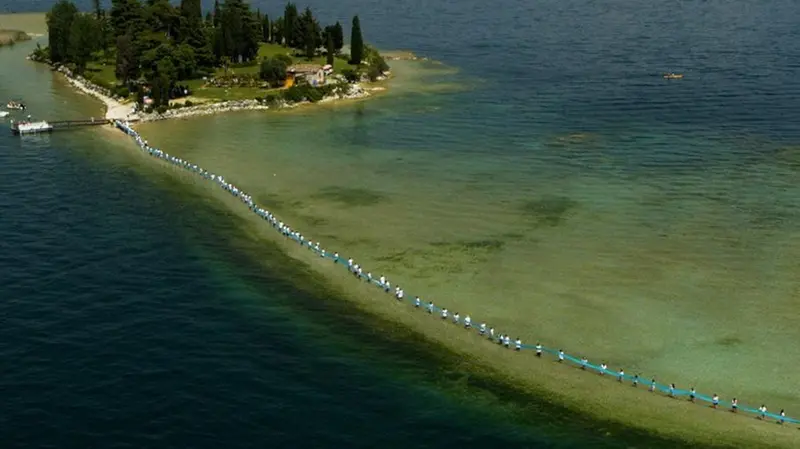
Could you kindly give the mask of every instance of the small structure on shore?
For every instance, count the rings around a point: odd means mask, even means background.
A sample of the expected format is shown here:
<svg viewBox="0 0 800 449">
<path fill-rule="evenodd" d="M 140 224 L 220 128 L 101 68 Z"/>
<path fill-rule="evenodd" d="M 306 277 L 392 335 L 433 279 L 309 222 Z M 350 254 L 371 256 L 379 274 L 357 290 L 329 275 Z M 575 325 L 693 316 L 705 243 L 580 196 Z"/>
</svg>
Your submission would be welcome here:
<svg viewBox="0 0 800 449">
<path fill-rule="evenodd" d="M 291 87 L 296 84 L 301 80 L 304 80 L 314 86 L 321 85 L 325 83 L 326 72 L 323 67 L 323 66 L 315 64 L 294 64 L 287 68 L 287 75 L 284 87 Z"/>
</svg>

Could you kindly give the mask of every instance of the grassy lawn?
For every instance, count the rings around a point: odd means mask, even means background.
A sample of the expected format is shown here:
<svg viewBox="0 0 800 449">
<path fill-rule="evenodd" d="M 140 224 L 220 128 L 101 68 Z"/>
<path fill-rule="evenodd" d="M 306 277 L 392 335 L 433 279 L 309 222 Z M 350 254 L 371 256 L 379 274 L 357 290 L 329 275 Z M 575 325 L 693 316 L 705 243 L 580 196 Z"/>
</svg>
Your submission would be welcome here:
<svg viewBox="0 0 800 449">
<path fill-rule="evenodd" d="M 286 48 L 278 44 L 261 43 L 259 49 L 257 61 L 252 64 L 244 67 L 237 67 L 229 68 L 229 73 L 240 74 L 255 74 L 259 72 L 259 64 L 262 59 L 269 57 L 273 57 L 281 54 L 290 56 L 295 64 L 310 64 L 327 65 L 327 60 L 325 56 L 317 56 L 310 61 L 302 56 L 296 56 L 293 49 Z M 333 66 L 335 72 L 340 72 L 345 69 L 355 69 L 359 66 L 351 65 L 344 59 L 335 58 Z M 220 68 L 216 71 L 216 75 L 224 75 L 224 70 Z"/>
<path fill-rule="evenodd" d="M 113 86 L 117 83 L 115 72 L 115 60 L 99 60 L 97 61 L 93 61 L 88 63 L 84 74 L 86 78 L 100 85 Z"/>
<path fill-rule="evenodd" d="M 241 87 L 225 88 L 209 86 L 204 86 L 205 82 L 202 80 L 189 80 L 182 83 L 188 86 L 192 92 L 191 96 L 202 99 L 230 101 L 231 100 L 251 100 L 257 97 L 262 97 L 268 92 L 276 90 L 277 89 L 265 89 L 254 87 Z"/>
</svg>

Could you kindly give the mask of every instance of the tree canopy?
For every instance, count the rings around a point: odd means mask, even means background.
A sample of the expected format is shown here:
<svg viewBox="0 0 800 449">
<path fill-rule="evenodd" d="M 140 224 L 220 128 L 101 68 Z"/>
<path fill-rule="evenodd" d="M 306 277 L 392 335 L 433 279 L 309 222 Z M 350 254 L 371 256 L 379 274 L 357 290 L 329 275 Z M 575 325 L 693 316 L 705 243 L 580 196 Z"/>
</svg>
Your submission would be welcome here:
<svg viewBox="0 0 800 449">
<path fill-rule="evenodd" d="M 361 64 L 364 54 L 364 44 L 361 30 L 359 17 L 357 15 L 353 17 L 351 33 L 351 44 L 350 60 L 351 64 Z"/>
<path fill-rule="evenodd" d="M 116 80 L 129 92 L 139 92 L 138 96 L 143 96 L 141 85 L 148 86 L 155 106 L 166 105 L 177 82 L 212 74 L 217 67 L 233 64 L 256 64 L 261 42 L 283 45 L 311 60 L 318 56 L 321 48 L 327 53 L 327 63 L 332 64 L 344 45 L 343 28 L 339 22 L 322 27 L 319 20 L 307 6 L 301 13 L 292 1 L 284 5 L 282 18 L 251 10 L 247 0 L 215 0 L 212 9 L 204 13 L 201 0 L 121 0 L 111 0 L 109 11 L 103 10 L 103 0 L 91 0 L 91 13 L 81 13 L 70 0 L 58 0 L 47 14 L 50 61 L 56 64 L 71 64 L 78 73 L 83 73 L 100 52 L 113 61 Z M 281 85 L 292 59 L 284 54 L 262 60 L 258 70 L 262 79 L 272 85 Z M 354 16 L 351 38 L 351 63 L 374 65 L 363 40 L 359 19 Z"/>
</svg>

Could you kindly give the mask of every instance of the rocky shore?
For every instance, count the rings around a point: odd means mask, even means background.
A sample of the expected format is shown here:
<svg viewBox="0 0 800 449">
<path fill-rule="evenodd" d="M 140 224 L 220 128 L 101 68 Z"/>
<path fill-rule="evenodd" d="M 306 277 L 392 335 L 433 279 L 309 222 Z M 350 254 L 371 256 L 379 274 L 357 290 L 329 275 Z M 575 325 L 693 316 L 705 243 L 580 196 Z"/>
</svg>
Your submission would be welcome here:
<svg viewBox="0 0 800 449">
<path fill-rule="evenodd" d="M 74 73 L 66 66 L 60 65 L 54 69 L 64 75 L 70 84 L 79 90 L 102 101 L 107 107 L 105 118 L 111 120 L 117 119 L 133 122 L 144 122 L 174 119 L 236 111 L 291 108 L 310 103 L 309 101 L 293 102 L 288 102 L 284 100 L 268 103 L 263 100 L 239 100 L 198 104 L 190 106 L 175 106 L 161 113 L 153 112 L 136 111 L 134 103 L 115 95 L 109 90 L 95 84 L 83 77 Z M 341 83 L 322 99 L 320 103 L 341 100 L 365 98 L 371 93 L 358 83 L 351 84 Z"/>
</svg>

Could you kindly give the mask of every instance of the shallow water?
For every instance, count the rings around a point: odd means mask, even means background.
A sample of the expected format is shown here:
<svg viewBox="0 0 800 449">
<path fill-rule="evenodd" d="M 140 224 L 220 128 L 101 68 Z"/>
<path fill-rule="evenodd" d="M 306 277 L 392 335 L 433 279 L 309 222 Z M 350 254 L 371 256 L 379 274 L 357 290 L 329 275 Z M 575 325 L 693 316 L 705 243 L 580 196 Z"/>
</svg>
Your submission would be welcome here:
<svg viewBox="0 0 800 449">
<path fill-rule="evenodd" d="M 142 126 L 143 132 L 163 149 L 223 173 L 303 231 L 402 285 L 408 292 L 482 318 L 529 341 L 537 339 L 645 376 L 658 375 L 661 380 L 793 409 L 800 405 L 800 392 L 791 377 L 800 359 L 794 320 L 800 285 L 795 262 L 800 254 L 797 107 L 797 66 L 789 63 L 797 49 L 771 36 L 792 32 L 787 17 L 797 16 L 797 7 L 782 1 L 769 10 L 714 2 L 684 4 L 677 18 L 673 9 L 618 2 L 612 7 L 563 2 L 540 5 L 524 17 L 535 26 L 513 31 L 526 42 L 512 48 L 512 36 L 498 35 L 487 48 L 474 44 L 436 54 L 440 47 L 420 47 L 461 70 L 456 73 L 424 72 L 429 66 L 395 62 L 395 70 L 419 75 L 381 98 L 348 106 L 271 114 L 241 114 Z M 565 35 L 554 28 L 560 19 L 582 24 L 580 33 Z M 659 73 L 672 70 L 687 74 L 683 81 L 665 81 Z M 462 88 L 432 95 L 428 86 L 461 84 Z M 647 17 L 631 24 L 629 13 Z M 484 70 L 488 62 L 504 71 Z M 427 91 L 414 96 L 415 84 Z"/>
</svg>

